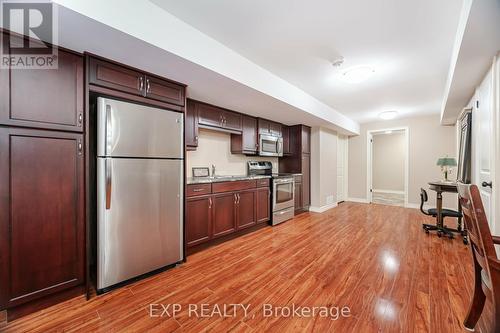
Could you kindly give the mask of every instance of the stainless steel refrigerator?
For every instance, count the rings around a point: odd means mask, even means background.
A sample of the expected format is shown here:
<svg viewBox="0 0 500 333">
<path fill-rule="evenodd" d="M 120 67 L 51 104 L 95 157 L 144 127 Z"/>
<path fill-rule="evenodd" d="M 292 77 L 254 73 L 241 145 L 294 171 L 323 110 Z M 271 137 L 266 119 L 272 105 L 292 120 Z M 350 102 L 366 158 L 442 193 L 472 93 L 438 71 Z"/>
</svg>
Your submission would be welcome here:
<svg viewBox="0 0 500 333">
<path fill-rule="evenodd" d="M 184 170 L 183 127 L 183 114 L 100 97 L 97 102 L 97 288 L 99 292 L 119 283 L 138 276 L 178 262 L 183 259 L 183 174 Z"/>
</svg>

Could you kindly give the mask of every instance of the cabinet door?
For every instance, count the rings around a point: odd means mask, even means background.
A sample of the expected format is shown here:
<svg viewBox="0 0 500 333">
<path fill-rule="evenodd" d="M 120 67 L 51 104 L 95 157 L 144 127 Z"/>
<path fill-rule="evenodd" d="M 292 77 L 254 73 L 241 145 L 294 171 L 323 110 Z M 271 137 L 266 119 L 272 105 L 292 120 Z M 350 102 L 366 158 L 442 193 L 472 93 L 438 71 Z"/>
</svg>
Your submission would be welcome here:
<svg viewBox="0 0 500 333">
<path fill-rule="evenodd" d="M 186 243 L 188 247 L 191 246 L 202 243 L 211 239 L 212 229 L 212 203 L 213 205 L 212 197 L 210 196 L 195 197 L 191 198 L 186 201 Z"/>
<path fill-rule="evenodd" d="M 244 228 L 249 227 L 256 224 L 256 190 L 250 190 L 248 191 L 244 191 L 237 193 L 237 228 L 240 229 Z"/>
<path fill-rule="evenodd" d="M 150 76 L 145 76 L 146 84 L 146 97 L 164 102 L 170 103 L 182 106 L 184 106 L 185 102 L 184 86 L 162 79 Z"/>
<path fill-rule="evenodd" d="M 269 129 L 271 135 L 277 136 L 281 137 L 282 135 L 282 125 L 279 123 L 274 122 L 270 122 Z"/>
<path fill-rule="evenodd" d="M 294 200 L 295 211 L 303 209 L 303 205 L 302 194 L 303 193 L 302 188 L 302 183 L 295 183 Z"/>
<path fill-rule="evenodd" d="M 270 122 L 267 120 L 259 118 L 258 121 L 258 130 L 259 134 L 263 134 L 266 135 L 270 134 Z"/>
<path fill-rule="evenodd" d="M 216 107 L 206 104 L 196 103 L 195 108 L 197 113 L 198 119 L 200 125 L 205 125 L 215 127 L 222 127 L 222 110 Z"/>
<path fill-rule="evenodd" d="M 89 83 L 92 84 L 124 92 L 135 95 L 144 96 L 145 92 L 145 78 L 142 73 L 119 65 L 110 63 L 99 59 L 91 58 L 89 62 Z"/>
<path fill-rule="evenodd" d="M 290 130 L 288 126 L 282 126 L 283 147 L 283 154 L 285 155 L 289 155 L 291 154 L 290 147 Z"/>
<path fill-rule="evenodd" d="M 303 185 L 302 192 L 302 206 L 307 209 L 310 205 L 310 155 L 308 154 L 303 154 L 302 157 L 302 187 Z"/>
<path fill-rule="evenodd" d="M 261 188 L 257 190 L 256 195 L 256 199 L 257 203 L 256 207 L 257 223 L 261 223 L 266 222 L 270 220 L 270 189 L 268 188 Z"/>
<path fill-rule="evenodd" d="M 242 118 L 241 114 L 235 112 L 227 111 L 222 111 L 223 123 L 223 127 L 226 129 L 240 131 L 242 130 Z"/>
<path fill-rule="evenodd" d="M 213 237 L 218 237 L 234 232 L 236 229 L 236 207 L 237 197 L 235 193 L 224 193 L 226 194 L 213 195 Z"/>
<path fill-rule="evenodd" d="M 0 128 L 0 308 L 14 306 L 82 284 L 84 280 L 84 160 L 82 150 L 83 138 L 82 134 L 32 130 L 15 128 Z"/>
<path fill-rule="evenodd" d="M 248 152 L 256 152 L 258 147 L 257 138 L 257 122 L 256 118 L 248 116 L 242 116 L 242 125 L 243 129 L 242 136 L 242 143 L 243 151 Z"/>
<path fill-rule="evenodd" d="M 188 100 L 187 105 L 185 117 L 185 143 L 188 148 L 196 149 L 198 145 L 198 118 L 197 118 L 195 105 L 192 101 Z"/>
<path fill-rule="evenodd" d="M 302 153 L 310 154 L 310 128 L 306 126 L 302 126 L 301 132 L 302 144 L 301 142 L 302 149 Z"/>
<path fill-rule="evenodd" d="M 12 70 L 6 69 L 0 69 L 0 124 L 50 129 L 64 130 L 82 132 L 83 130 L 84 89 L 83 58 L 77 55 L 59 50 L 57 69 L 44 70 L 40 69 L 17 69 Z"/>
</svg>

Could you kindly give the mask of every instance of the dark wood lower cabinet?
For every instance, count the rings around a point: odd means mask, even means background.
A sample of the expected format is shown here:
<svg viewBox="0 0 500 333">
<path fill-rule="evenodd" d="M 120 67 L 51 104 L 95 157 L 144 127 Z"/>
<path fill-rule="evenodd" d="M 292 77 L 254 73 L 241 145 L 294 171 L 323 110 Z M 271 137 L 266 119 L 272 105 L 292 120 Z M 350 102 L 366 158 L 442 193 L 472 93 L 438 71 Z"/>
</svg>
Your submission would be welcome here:
<svg viewBox="0 0 500 333">
<path fill-rule="evenodd" d="M 271 204 L 270 199 L 270 188 L 259 188 L 256 192 L 256 215 L 257 223 L 262 223 L 266 222 L 270 220 L 271 208 L 270 209 Z"/>
<path fill-rule="evenodd" d="M 212 195 L 190 198 L 186 201 L 186 240 L 187 246 L 193 246 L 211 239 L 212 231 Z"/>
<path fill-rule="evenodd" d="M 294 197 L 295 211 L 300 211 L 304 209 L 303 202 L 303 187 L 302 183 L 295 183 Z"/>
<path fill-rule="evenodd" d="M 224 182 L 211 184 L 188 185 L 186 205 L 186 243 L 188 248 L 212 241 L 216 241 L 219 237 L 223 239 L 232 234 L 239 234 L 239 231 L 252 230 L 252 227 L 269 221 L 271 216 L 269 178 L 260 182 L 253 180 L 246 180 L 234 182 Z M 203 195 L 194 195 L 194 190 L 200 190 L 203 186 Z"/>
<path fill-rule="evenodd" d="M 83 135 L 76 133 L 70 133 L 14 128 L 0 128 L 0 308 L 10 308 L 81 285 L 84 281 L 84 180 Z"/>
<path fill-rule="evenodd" d="M 236 229 L 236 216 L 235 207 L 237 198 L 235 193 L 227 193 L 223 194 L 213 195 L 213 237 L 219 237 L 235 231 Z"/>
<path fill-rule="evenodd" d="M 240 229 L 249 227 L 256 224 L 256 190 L 249 190 L 237 193 L 237 201 L 236 205 L 237 219 L 237 228 Z"/>
</svg>

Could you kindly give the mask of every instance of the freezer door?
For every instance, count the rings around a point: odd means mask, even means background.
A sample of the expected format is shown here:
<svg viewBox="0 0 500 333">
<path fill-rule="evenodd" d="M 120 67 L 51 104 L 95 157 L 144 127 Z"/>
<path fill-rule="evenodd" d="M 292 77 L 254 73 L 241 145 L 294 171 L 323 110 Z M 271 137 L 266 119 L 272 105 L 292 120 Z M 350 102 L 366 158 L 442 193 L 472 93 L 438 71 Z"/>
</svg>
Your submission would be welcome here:
<svg viewBox="0 0 500 333">
<path fill-rule="evenodd" d="M 183 114 L 175 112 L 99 97 L 97 111 L 98 145 L 97 149 L 98 156 L 125 157 L 168 158 L 183 158 Z"/>
<path fill-rule="evenodd" d="M 120 158 L 98 158 L 97 168 L 98 174 L 98 236 L 98 272 L 97 281 L 99 290 L 137 276 L 183 260 L 182 197 L 183 161 L 177 160 L 132 159 Z"/>
</svg>

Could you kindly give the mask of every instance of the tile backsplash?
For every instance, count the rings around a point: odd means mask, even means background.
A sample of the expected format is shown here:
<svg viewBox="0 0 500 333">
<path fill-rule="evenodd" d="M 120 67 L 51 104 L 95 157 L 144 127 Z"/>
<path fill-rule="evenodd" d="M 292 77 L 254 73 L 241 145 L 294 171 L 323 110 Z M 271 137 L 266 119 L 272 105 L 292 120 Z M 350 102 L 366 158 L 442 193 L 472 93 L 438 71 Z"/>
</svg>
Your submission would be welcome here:
<svg viewBox="0 0 500 333">
<path fill-rule="evenodd" d="M 265 161 L 271 161 L 273 164 L 273 172 L 278 172 L 278 158 L 269 157 L 249 156 L 238 154 L 231 154 L 230 147 L 230 134 L 203 129 L 199 129 L 199 134 L 198 147 L 196 151 L 187 151 L 187 176 L 192 177 L 192 167 L 209 167 L 211 171 L 212 164 L 216 166 L 216 174 L 221 175 L 247 175 L 247 162 L 252 160 Z"/>
</svg>

